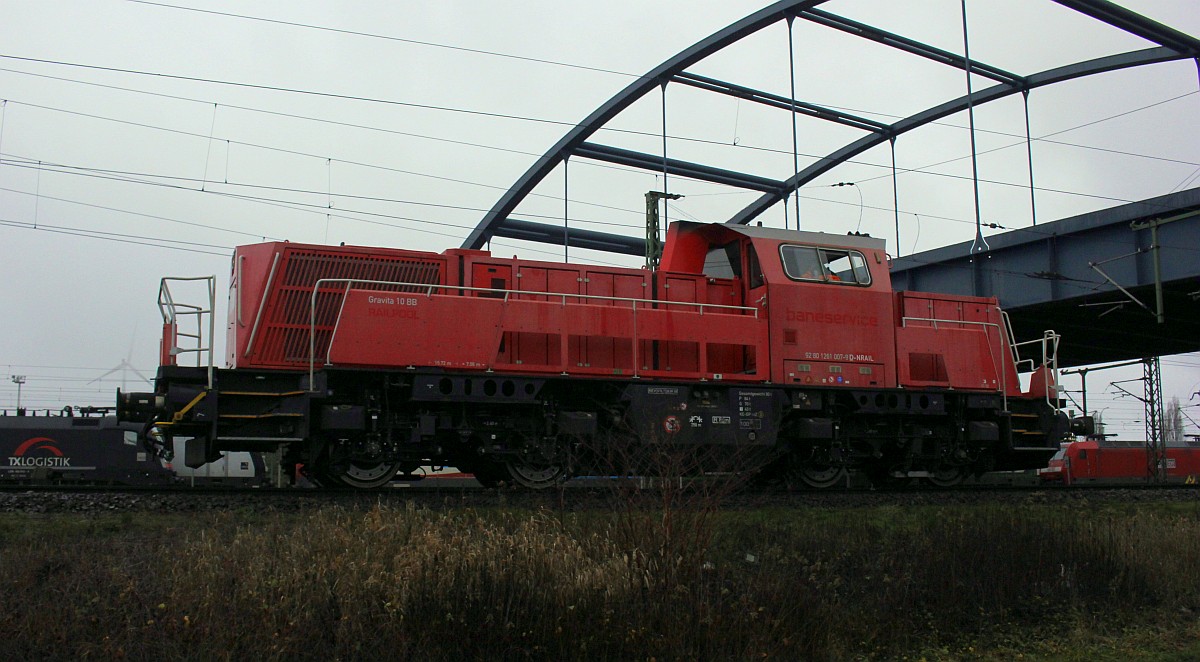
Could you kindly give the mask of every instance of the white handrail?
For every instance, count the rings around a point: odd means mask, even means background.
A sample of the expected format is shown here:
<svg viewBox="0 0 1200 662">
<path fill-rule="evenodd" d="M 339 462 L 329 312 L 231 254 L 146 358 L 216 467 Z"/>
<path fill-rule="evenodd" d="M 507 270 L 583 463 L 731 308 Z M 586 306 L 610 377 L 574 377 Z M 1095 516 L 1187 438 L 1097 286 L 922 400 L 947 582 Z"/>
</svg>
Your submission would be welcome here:
<svg viewBox="0 0 1200 662">
<path fill-rule="evenodd" d="M 214 367 L 213 342 L 215 335 L 215 275 L 201 277 L 165 277 L 161 279 L 158 301 L 159 308 L 165 324 L 171 326 L 172 332 L 170 354 L 197 353 L 197 367 L 201 367 L 202 355 L 207 353 L 207 378 L 208 388 L 212 388 Z M 170 290 L 170 282 L 194 282 L 206 281 L 208 298 L 207 307 L 176 302 Z M 197 330 L 195 334 L 181 333 L 176 329 L 180 316 L 195 316 L 197 321 Z M 196 348 L 183 348 L 175 345 L 175 338 L 180 336 L 196 339 Z M 208 343 L 205 345 L 204 326 L 204 318 L 207 314 L 208 320 Z"/>
<path fill-rule="evenodd" d="M 1041 366 L 1048 368 L 1051 373 L 1053 383 L 1053 387 L 1047 384 L 1046 397 L 1047 402 L 1055 412 L 1060 411 L 1058 393 L 1060 377 L 1057 356 L 1057 351 L 1061 336 L 1052 330 L 1044 330 L 1042 338 L 1013 344 L 1014 352 L 1016 352 L 1018 347 L 1037 344 L 1041 346 L 1042 359 Z M 1019 363 L 1029 362 L 1032 367 L 1034 359 L 1025 359 Z M 1051 398 L 1051 387 L 1054 392 Z"/>
</svg>

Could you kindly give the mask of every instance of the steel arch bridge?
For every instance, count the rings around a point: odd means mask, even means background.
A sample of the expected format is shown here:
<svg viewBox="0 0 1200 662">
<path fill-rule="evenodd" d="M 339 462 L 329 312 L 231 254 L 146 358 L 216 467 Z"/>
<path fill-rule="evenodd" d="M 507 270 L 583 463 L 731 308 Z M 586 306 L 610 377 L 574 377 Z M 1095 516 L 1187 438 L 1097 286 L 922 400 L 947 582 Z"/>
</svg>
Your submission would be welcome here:
<svg viewBox="0 0 1200 662">
<path fill-rule="evenodd" d="M 685 178 L 722 184 L 760 193 L 758 198 L 730 217 L 727 223 L 747 224 L 821 175 L 875 146 L 890 142 L 893 152 L 893 186 L 895 169 L 895 142 L 898 136 L 951 115 L 1016 94 L 1023 95 L 1026 106 L 1026 142 L 1031 141 L 1028 131 L 1028 94 L 1033 89 L 1106 72 L 1192 58 L 1200 68 L 1200 40 L 1106 0 L 1049 0 L 1059 5 L 1148 41 L 1158 46 L 1080 61 L 1030 74 L 1018 74 L 970 58 L 964 15 L 964 56 L 819 9 L 828 0 L 781 0 L 728 26 L 684 50 L 647 72 L 590 114 L 546 151 L 501 197 L 462 243 L 463 248 L 481 248 L 495 236 L 616 253 L 642 255 L 646 244 L 643 238 L 510 218 L 519 204 L 557 167 L 574 157 Z M 714 54 L 770 26 L 785 22 L 791 35 L 793 23 L 798 20 L 835 30 L 966 72 L 968 93 L 888 124 L 796 99 L 729 82 L 690 73 L 688 69 Z M 805 116 L 856 129 L 864 134 L 782 180 L 669 157 L 666 153 L 665 128 L 663 154 L 651 154 L 588 141 L 604 126 L 641 98 L 673 83 L 791 112 L 793 117 Z M 990 79 L 994 84 L 981 90 L 970 90 L 971 74 Z M 976 201 L 976 238 L 982 239 Z M 796 149 L 793 129 L 793 157 Z"/>
</svg>

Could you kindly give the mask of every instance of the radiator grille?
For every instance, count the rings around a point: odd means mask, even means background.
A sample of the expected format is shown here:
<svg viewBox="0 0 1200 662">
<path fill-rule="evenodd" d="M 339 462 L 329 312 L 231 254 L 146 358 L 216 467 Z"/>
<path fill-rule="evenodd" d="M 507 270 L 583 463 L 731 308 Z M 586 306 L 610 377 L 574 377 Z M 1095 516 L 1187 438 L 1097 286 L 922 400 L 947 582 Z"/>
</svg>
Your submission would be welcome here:
<svg viewBox="0 0 1200 662">
<path fill-rule="evenodd" d="M 279 276 L 268 294 L 267 310 L 262 337 L 250 358 L 256 365 L 294 367 L 308 366 L 310 347 L 310 312 L 314 287 L 320 279 L 347 279 L 428 284 L 444 284 L 445 261 L 442 257 L 417 255 L 370 255 L 327 253 L 308 250 L 294 250 L 285 253 Z M 346 283 L 322 284 L 316 298 L 315 311 L 315 353 L 318 364 L 324 361 L 346 287 Z M 355 287 L 388 292 L 422 292 L 426 290 L 415 286 L 383 285 L 363 285 Z"/>
</svg>

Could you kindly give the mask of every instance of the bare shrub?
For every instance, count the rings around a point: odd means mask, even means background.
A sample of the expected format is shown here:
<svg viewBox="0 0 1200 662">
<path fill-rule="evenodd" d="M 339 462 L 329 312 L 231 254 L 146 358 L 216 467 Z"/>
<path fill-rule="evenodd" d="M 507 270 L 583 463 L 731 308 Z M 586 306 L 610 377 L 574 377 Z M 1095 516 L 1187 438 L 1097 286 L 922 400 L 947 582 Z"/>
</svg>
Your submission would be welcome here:
<svg viewBox="0 0 1200 662">
<path fill-rule="evenodd" d="M 597 471 L 609 477 L 600 487 L 607 493 L 612 515 L 610 538 L 627 555 L 631 569 L 645 589 L 667 594 L 696 581 L 708 563 L 707 557 L 715 532 L 716 517 L 728 497 L 746 486 L 762 468 L 766 457 L 761 449 L 746 449 L 731 445 L 692 446 L 671 443 L 671 439 L 662 435 L 639 438 L 627 434 L 610 436 L 588 448 Z"/>
</svg>

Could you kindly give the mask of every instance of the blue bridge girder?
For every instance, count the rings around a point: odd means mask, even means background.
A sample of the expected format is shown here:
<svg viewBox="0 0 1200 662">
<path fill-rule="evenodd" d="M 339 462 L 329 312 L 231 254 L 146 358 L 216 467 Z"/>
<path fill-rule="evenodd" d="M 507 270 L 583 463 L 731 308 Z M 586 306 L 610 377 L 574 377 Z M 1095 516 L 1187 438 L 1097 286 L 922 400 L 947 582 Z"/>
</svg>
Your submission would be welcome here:
<svg viewBox="0 0 1200 662">
<path fill-rule="evenodd" d="M 1010 316 L 1017 340 L 1039 338 L 1044 329 L 1053 329 L 1064 336 L 1059 355 L 1062 366 L 1084 365 L 1200 351 L 1200 188 L 1196 188 L 991 236 L 989 252 L 970 256 L 971 241 L 896 259 L 891 269 L 894 289 L 997 297 Z"/>
</svg>

